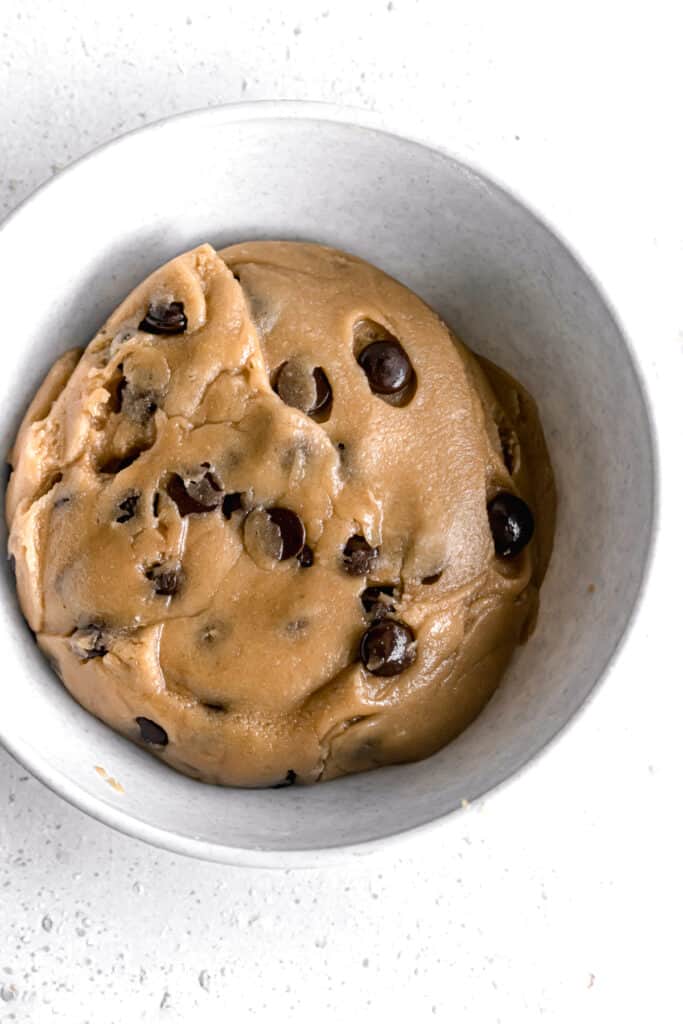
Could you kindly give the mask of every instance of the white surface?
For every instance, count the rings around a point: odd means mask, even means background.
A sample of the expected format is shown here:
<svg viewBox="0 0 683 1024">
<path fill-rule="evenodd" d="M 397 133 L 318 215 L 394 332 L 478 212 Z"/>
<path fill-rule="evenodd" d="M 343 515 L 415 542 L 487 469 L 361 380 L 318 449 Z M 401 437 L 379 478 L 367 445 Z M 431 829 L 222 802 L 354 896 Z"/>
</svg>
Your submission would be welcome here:
<svg viewBox="0 0 683 1024">
<path fill-rule="evenodd" d="M 119 3 L 110 7 L 5 1 L 0 11 L 0 107 L 2 186 L 0 206 L 8 210 L 52 170 L 128 127 L 182 109 L 235 99 L 292 96 L 376 105 L 482 164 L 532 200 L 566 235 L 602 280 L 638 350 L 655 403 L 669 471 L 663 482 L 663 539 L 643 617 L 620 668 L 579 723 L 531 774 L 456 820 L 449 829 L 352 868 L 283 875 L 217 867 L 171 857 L 116 835 L 62 804 L 0 752 L 0 1021 L 116 1021 L 376 1019 L 378 1012 L 471 1021 L 680 1020 L 678 945 L 682 844 L 678 837 L 681 668 L 677 658 L 681 603 L 671 577 L 680 567 L 680 428 L 675 389 L 681 383 L 683 223 L 681 193 L 679 36 L 670 5 L 566 5 L 564 17 L 550 4 L 464 4 L 444 20 L 446 5 L 428 3 L 289 5 L 286 17 L 272 4 L 235 5 Z"/>
</svg>

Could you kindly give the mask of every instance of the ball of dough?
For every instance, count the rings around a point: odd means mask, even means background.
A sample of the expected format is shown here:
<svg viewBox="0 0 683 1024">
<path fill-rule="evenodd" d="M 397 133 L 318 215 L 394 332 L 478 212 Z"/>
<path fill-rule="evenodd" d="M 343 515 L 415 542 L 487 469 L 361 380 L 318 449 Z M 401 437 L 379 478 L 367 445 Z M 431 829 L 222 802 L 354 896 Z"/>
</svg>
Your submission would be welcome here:
<svg viewBox="0 0 683 1024">
<path fill-rule="evenodd" d="M 432 310 L 406 288 L 360 259 L 312 244 L 251 242 L 218 252 L 204 244 L 157 270 L 126 299 L 83 352 L 70 352 L 58 359 L 29 409 L 13 448 L 6 508 L 20 604 L 40 646 L 77 702 L 181 771 L 208 782 L 248 786 L 306 783 L 427 756 L 461 733 L 490 698 L 515 647 L 533 626 L 540 582 L 550 554 L 554 514 L 552 475 L 534 404 L 514 379 L 472 355 Z"/>
</svg>

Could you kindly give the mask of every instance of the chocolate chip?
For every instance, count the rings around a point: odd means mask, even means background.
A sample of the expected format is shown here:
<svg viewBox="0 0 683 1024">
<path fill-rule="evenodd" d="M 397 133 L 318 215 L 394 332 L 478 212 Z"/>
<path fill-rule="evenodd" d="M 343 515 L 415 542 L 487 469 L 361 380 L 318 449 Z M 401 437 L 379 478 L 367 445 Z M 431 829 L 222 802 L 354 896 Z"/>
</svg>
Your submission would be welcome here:
<svg viewBox="0 0 683 1024">
<path fill-rule="evenodd" d="M 266 510 L 271 522 L 275 524 L 279 531 L 281 539 L 281 552 L 278 556 L 280 560 L 286 560 L 297 555 L 302 551 L 305 541 L 305 528 L 303 522 L 295 512 L 287 508 L 274 506 Z"/>
<path fill-rule="evenodd" d="M 358 576 L 367 575 L 373 568 L 379 553 L 379 549 L 371 546 L 362 535 L 354 535 L 348 541 L 343 551 L 343 566 L 349 574 Z"/>
<path fill-rule="evenodd" d="M 332 390 L 324 370 L 320 367 L 316 367 L 312 370 L 304 363 L 296 359 L 284 363 L 278 371 L 275 383 L 275 391 L 286 404 L 312 416 L 318 416 L 329 409 L 332 398 Z"/>
<path fill-rule="evenodd" d="M 184 517 L 190 514 L 200 514 L 208 512 L 218 507 L 220 491 L 220 486 L 210 472 L 206 472 L 200 479 L 186 481 L 177 474 L 173 474 L 169 480 L 166 489 L 168 494 L 177 506 L 179 514 Z"/>
<path fill-rule="evenodd" d="M 90 624 L 77 630 L 70 636 L 70 646 L 72 651 L 79 659 L 84 661 L 105 656 L 109 649 L 109 638 L 103 627 L 97 624 Z"/>
<path fill-rule="evenodd" d="M 153 416 L 157 409 L 159 396 L 158 392 L 139 390 L 131 386 L 125 386 L 122 393 L 121 410 L 126 417 L 135 423 L 144 424 Z"/>
<path fill-rule="evenodd" d="M 159 746 L 166 746 L 168 743 L 168 735 L 165 729 L 153 721 L 145 717 L 135 717 L 140 730 L 141 739 L 146 743 Z"/>
<path fill-rule="evenodd" d="M 138 329 L 155 335 L 171 335 L 185 332 L 187 328 L 187 319 L 185 315 L 183 302 L 175 301 L 168 303 L 151 303 L 144 318 L 138 325 Z"/>
<path fill-rule="evenodd" d="M 174 596 L 177 592 L 182 581 L 182 572 L 179 567 L 161 563 L 157 563 L 149 568 L 145 573 L 146 578 L 152 582 L 155 593 L 160 596 Z"/>
<path fill-rule="evenodd" d="M 119 503 L 117 507 L 119 511 L 119 515 L 115 518 L 117 523 L 123 523 L 127 522 L 135 516 L 140 495 L 139 492 L 133 492 Z"/>
<path fill-rule="evenodd" d="M 289 787 L 295 783 L 297 778 L 297 774 L 293 769 L 288 770 L 284 781 L 274 785 L 270 788 L 276 789 Z"/>
<path fill-rule="evenodd" d="M 239 491 L 225 495 L 223 500 L 222 507 L 223 514 L 227 520 L 230 520 L 233 513 L 242 510 L 242 505 L 241 503 L 242 495 Z"/>
<path fill-rule="evenodd" d="M 500 492 L 488 503 L 487 511 L 496 554 L 502 558 L 511 558 L 517 555 L 531 540 L 534 530 L 534 518 L 528 505 L 519 497 L 508 492 Z"/>
<path fill-rule="evenodd" d="M 395 607 L 390 599 L 394 596 L 395 588 L 391 585 L 374 585 L 366 588 L 361 595 L 361 601 L 366 612 L 374 619 L 380 619 L 395 611 Z"/>
<path fill-rule="evenodd" d="M 309 625 L 309 620 L 306 618 L 300 618 L 288 622 L 285 627 L 285 633 L 289 636 L 297 636 L 305 633 Z"/>
<path fill-rule="evenodd" d="M 229 625 L 219 621 L 202 626 L 199 633 L 199 642 L 204 645 L 211 646 L 216 643 L 221 641 L 229 632 Z"/>
<path fill-rule="evenodd" d="M 398 341 L 394 340 L 382 340 L 373 342 L 363 349 L 358 357 L 358 362 L 368 378 L 368 382 L 372 391 L 381 395 L 395 395 L 404 390 L 411 382 L 414 372 L 410 361 L 406 353 Z"/>
<path fill-rule="evenodd" d="M 416 654 L 415 637 L 411 628 L 405 623 L 390 619 L 384 619 L 372 624 L 362 637 L 360 648 L 360 657 L 367 670 L 372 674 L 384 677 L 397 675 L 409 667 L 415 659 Z"/>
<path fill-rule="evenodd" d="M 297 558 L 302 569 L 310 568 L 314 562 L 314 554 L 309 545 L 305 544 L 297 556 Z"/>
</svg>

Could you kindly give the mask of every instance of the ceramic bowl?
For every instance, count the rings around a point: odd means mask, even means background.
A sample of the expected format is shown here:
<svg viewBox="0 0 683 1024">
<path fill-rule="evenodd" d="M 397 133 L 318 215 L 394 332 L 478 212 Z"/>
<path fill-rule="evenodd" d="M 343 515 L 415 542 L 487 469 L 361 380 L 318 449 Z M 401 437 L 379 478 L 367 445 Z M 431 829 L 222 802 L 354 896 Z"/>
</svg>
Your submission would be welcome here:
<svg viewBox="0 0 683 1024">
<path fill-rule="evenodd" d="M 539 625 L 529 644 L 519 650 L 497 694 L 469 730 L 440 753 L 420 763 L 378 770 L 313 787 L 255 791 L 212 787 L 182 777 L 77 707 L 43 660 L 20 615 L 10 574 L 2 574 L 0 631 L 6 693 L 0 717 L 0 737 L 12 754 L 57 793 L 107 824 L 175 851 L 232 863 L 280 865 L 311 864 L 343 852 L 358 855 L 404 833 L 436 822 L 515 775 L 570 722 L 613 660 L 638 600 L 652 539 L 655 495 L 653 441 L 647 402 L 632 353 L 599 287 L 564 243 L 530 209 L 490 179 L 447 153 L 387 131 L 374 116 L 315 105 L 279 103 L 216 108 L 177 117 L 123 137 L 75 164 L 35 193 L 0 228 L 0 279 L 3 293 L 0 437 L 8 450 L 25 407 L 54 358 L 68 347 L 85 344 L 131 287 L 165 260 L 205 240 L 218 247 L 240 240 L 262 238 L 317 240 L 358 254 L 398 278 L 429 302 L 469 345 L 511 371 L 538 400 L 557 479 L 559 510 L 555 550 L 543 590 Z M 119 793 L 94 770 L 98 765 L 122 785 Z"/>
</svg>

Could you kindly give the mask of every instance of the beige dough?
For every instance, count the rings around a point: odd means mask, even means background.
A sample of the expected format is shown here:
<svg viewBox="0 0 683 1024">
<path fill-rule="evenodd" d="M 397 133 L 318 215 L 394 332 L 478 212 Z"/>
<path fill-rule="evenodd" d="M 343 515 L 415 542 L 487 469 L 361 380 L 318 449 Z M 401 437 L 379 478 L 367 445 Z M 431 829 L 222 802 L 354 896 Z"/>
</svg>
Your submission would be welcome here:
<svg viewBox="0 0 683 1024">
<path fill-rule="evenodd" d="M 28 411 L 15 443 L 6 507 L 21 606 L 32 630 L 69 691 L 84 707 L 182 772 L 209 782 L 250 786 L 311 782 L 430 755 L 464 729 L 490 698 L 515 647 L 534 625 L 538 590 L 551 549 L 554 519 L 552 475 L 533 400 L 509 376 L 472 356 L 431 309 L 407 289 L 360 259 L 317 245 L 253 241 L 218 253 L 205 244 L 161 267 L 128 297 L 84 351 L 66 353 L 53 367 Z M 358 658 L 361 636 L 390 604 L 389 617 L 409 625 L 415 637 L 405 669 L 389 677 L 372 674 Z M 535 538 L 515 559 L 495 557 L 486 504 L 500 490 L 522 495 L 536 515 Z M 377 337 L 398 338 L 414 369 L 412 389 L 393 402 L 373 392 L 356 356 Z M 265 509 L 292 509 L 303 521 L 313 564 L 304 568 L 301 556 L 282 558 L 284 535 Z M 139 327 L 150 306 L 182 302 L 187 330 L 159 336 Z M 378 552 L 367 574 L 353 575 L 343 557 L 348 539 L 359 534 Z M 322 368 L 331 390 L 331 404 L 313 416 L 316 367 Z M 394 588 L 368 613 L 360 596 L 371 584 Z"/>
</svg>

